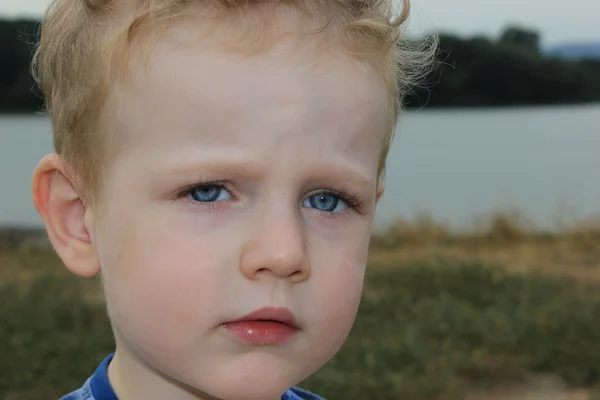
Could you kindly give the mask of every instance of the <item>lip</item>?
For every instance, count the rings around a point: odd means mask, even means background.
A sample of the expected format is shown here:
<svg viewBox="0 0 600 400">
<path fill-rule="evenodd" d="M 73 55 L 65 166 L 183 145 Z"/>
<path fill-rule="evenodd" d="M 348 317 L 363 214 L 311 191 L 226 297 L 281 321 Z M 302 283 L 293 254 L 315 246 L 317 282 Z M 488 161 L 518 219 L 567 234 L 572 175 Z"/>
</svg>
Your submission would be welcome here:
<svg viewBox="0 0 600 400">
<path fill-rule="evenodd" d="M 270 321 L 279 322 L 286 325 L 299 330 L 298 324 L 294 316 L 291 311 L 285 308 L 265 307 L 251 313 L 239 319 L 231 322 L 258 321 Z"/>
<path fill-rule="evenodd" d="M 221 326 L 240 340 L 247 343 L 259 345 L 274 345 L 283 343 L 291 339 L 300 329 L 298 324 L 294 316 L 290 310 L 283 308 L 265 307 L 244 316 L 239 319 L 222 324 Z"/>
</svg>

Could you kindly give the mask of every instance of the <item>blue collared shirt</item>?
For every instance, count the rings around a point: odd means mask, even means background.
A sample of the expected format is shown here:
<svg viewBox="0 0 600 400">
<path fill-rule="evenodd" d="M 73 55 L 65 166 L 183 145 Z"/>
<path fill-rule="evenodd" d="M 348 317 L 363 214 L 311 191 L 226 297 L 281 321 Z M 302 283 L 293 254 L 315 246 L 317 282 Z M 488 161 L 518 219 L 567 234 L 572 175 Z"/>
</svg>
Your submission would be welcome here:
<svg viewBox="0 0 600 400">
<path fill-rule="evenodd" d="M 114 355 L 113 353 L 104 359 L 95 372 L 85 383 L 81 388 L 61 398 L 60 400 L 118 400 L 118 399 L 108 379 L 108 366 Z M 281 400 L 324 400 L 316 395 L 295 387 L 287 391 L 281 398 Z"/>
</svg>

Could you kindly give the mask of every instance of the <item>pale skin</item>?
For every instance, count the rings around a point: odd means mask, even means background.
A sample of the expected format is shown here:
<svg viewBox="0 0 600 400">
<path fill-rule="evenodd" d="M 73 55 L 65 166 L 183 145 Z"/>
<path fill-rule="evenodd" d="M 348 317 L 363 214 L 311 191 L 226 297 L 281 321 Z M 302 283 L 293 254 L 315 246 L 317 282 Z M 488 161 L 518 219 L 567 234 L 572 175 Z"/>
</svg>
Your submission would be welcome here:
<svg viewBox="0 0 600 400">
<path fill-rule="evenodd" d="M 108 310 L 117 345 L 115 357 L 109 368 L 109 378 L 119 399 L 175 399 L 274 400 L 324 365 L 341 348 L 352 326 L 359 305 L 376 204 L 383 191 L 376 171 L 385 139 L 387 92 L 374 70 L 337 50 L 317 59 L 309 42 L 286 40 L 257 57 L 243 58 L 202 45 L 180 46 L 166 38 L 157 43 L 146 73 L 137 73 L 111 97 L 122 140 L 107 169 L 94 210 L 81 202 L 78 178 L 60 156 L 52 153 L 40 161 L 33 178 L 33 199 L 58 254 L 71 272 L 87 278 L 102 273 Z M 273 346 L 252 346 L 232 338 L 219 325 L 267 305 L 291 309 L 301 328 L 289 342 Z M 198 190 L 182 194 L 184 188 L 200 183 Z"/>
</svg>

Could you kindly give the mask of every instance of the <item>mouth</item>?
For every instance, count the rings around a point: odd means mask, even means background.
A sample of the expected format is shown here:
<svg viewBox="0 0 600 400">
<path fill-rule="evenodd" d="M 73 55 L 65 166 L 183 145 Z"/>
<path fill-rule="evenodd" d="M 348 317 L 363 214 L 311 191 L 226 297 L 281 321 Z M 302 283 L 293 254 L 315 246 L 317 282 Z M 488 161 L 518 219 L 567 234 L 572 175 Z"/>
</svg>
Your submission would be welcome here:
<svg viewBox="0 0 600 400">
<path fill-rule="evenodd" d="M 221 325 L 225 330 L 232 334 L 237 339 L 247 343 L 258 345 L 272 345 L 281 344 L 289 340 L 298 333 L 300 329 L 298 324 L 292 313 L 288 309 L 282 308 L 262 308 L 243 317 L 237 320 L 225 323 Z"/>
</svg>

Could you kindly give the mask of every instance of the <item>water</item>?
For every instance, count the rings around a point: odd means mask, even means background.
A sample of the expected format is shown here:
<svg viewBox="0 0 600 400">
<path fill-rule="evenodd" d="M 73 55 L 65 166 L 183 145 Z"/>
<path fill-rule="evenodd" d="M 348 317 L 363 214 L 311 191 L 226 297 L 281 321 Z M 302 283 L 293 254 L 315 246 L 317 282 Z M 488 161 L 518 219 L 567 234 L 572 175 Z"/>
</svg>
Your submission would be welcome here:
<svg viewBox="0 0 600 400">
<path fill-rule="evenodd" d="M 382 227 L 397 217 L 411 217 L 422 210 L 457 227 L 467 226 L 476 216 L 498 209 L 517 208 L 543 226 L 550 224 L 557 213 L 567 217 L 579 217 L 600 213 L 600 105 L 587 106 L 485 110 L 454 110 L 409 112 L 400 122 L 388 163 L 386 192 L 376 215 L 377 226 Z M 0 116 L 0 225 L 41 226 L 41 222 L 30 201 L 30 181 L 31 173 L 39 158 L 51 150 L 50 124 L 41 116 Z"/>
</svg>

